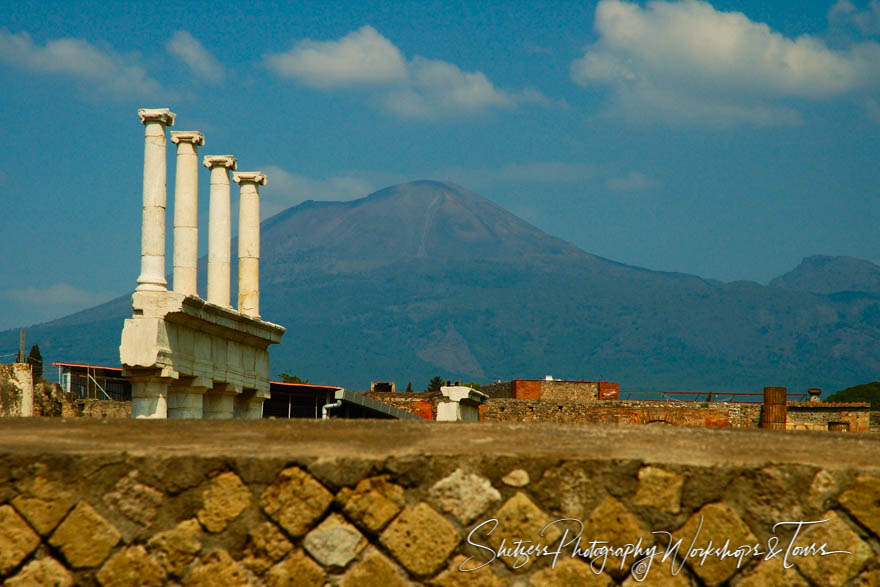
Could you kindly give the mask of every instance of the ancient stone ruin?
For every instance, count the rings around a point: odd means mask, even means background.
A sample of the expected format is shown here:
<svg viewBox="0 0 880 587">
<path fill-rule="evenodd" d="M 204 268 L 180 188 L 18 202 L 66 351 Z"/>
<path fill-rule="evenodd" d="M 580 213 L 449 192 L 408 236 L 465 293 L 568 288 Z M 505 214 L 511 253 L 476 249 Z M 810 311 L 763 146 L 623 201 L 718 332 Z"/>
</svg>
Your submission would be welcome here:
<svg viewBox="0 0 880 587">
<path fill-rule="evenodd" d="M 199 297 L 197 287 L 198 231 L 198 146 L 205 144 L 203 134 L 195 131 L 170 132 L 177 149 L 174 214 L 173 288 L 169 292 L 165 278 L 166 168 L 166 126 L 173 126 L 176 115 L 166 109 L 139 109 L 138 114 L 145 127 L 141 272 L 132 298 L 133 316 L 125 321 L 119 352 L 125 376 L 132 384 L 132 418 L 260 418 L 264 399 L 269 398 L 269 345 L 279 343 L 285 328 L 259 318 L 259 185 L 265 185 L 267 177 L 258 171 L 233 173 L 234 182 L 240 184 L 238 300 L 237 310 L 230 305 L 230 172 L 237 169 L 237 159 L 231 155 L 205 156 L 203 163 L 210 171 L 209 237 L 207 299 Z"/>
</svg>

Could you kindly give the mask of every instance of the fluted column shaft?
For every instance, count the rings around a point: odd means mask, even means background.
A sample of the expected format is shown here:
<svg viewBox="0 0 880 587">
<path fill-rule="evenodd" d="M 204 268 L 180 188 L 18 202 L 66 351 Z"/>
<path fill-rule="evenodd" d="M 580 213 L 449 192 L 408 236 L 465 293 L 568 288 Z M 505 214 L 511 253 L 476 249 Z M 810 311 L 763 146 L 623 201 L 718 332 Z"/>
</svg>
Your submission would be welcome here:
<svg viewBox="0 0 880 587">
<path fill-rule="evenodd" d="M 236 159 L 230 155 L 223 156 L 205 156 L 203 165 L 210 169 L 209 238 L 207 301 L 225 307 L 230 307 L 230 265 L 231 243 L 230 192 L 229 169 L 236 170 Z"/>
<path fill-rule="evenodd" d="M 166 199 L 166 147 L 165 126 L 172 126 L 176 115 L 165 109 L 139 109 L 138 114 L 141 121 L 145 126 L 145 135 L 141 261 L 141 272 L 137 280 L 137 291 L 165 291 L 167 283 L 165 279 L 165 221 Z"/>
<path fill-rule="evenodd" d="M 238 248 L 239 261 L 238 272 L 238 312 L 259 319 L 259 272 L 260 250 L 260 207 L 258 185 L 266 185 L 266 176 L 258 171 L 256 172 L 238 172 L 233 175 L 234 181 L 240 185 Z"/>
<path fill-rule="evenodd" d="M 174 212 L 173 269 L 173 290 L 180 293 L 197 296 L 198 222 L 198 146 L 204 144 L 204 135 L 195 131 L 171 131 L 171 141 L 177 145 Z"/>
</svg>

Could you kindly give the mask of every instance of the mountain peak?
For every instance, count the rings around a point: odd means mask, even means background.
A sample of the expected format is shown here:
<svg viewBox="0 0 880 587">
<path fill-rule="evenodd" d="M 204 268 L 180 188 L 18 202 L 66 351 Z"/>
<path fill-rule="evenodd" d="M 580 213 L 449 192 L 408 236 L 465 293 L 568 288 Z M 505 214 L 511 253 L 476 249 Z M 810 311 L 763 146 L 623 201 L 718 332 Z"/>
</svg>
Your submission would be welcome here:
<svg viewBox="0 0 880 587">
<path fill-rule="evenodd" d="M 358 200 L 296 206 L 274 217 L 263 225 L 263 243 L 266 250 L 274 251 L 274 262 L 296 259 L 299 263 L 308 257 L 333 272 L 363 270 L 406 259 L 449 258 L 516 260 L 545 256 L 586 255 L 582 251 L 560 239 L 551 236 L 505 210 L 487 198 L 453 183 L 433 180 L 420 180 L 384 188 Z"/>
<path fill-rule="evenodd" d="M 880 294 L 880 267 L 869 261 L 846 256 L 813 255 L 804 258 L 795 269 L 770 281 L 769 286 L 821 294 L 830 294 L 848 291 L 854 291 Z"/>
</svg>

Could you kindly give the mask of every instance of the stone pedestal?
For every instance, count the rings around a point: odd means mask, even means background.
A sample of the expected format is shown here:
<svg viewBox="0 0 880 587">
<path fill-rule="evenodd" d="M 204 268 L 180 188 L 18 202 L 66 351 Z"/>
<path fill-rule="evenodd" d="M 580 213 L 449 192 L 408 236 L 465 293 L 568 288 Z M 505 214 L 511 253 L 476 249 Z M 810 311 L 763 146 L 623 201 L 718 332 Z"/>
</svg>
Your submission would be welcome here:
<svg viewBox="0 0 880 587">
<path fill-rule="evenodd" d="M 204 400 L 203 417 L 207 419 L 229 419 L 234 417 L 234 405 L 237 392 L 232 385 L 225 384 L 217 384 L 205 394 Z"/>
<path fill-rule="evenodd" d="M 128 377 L 132 384 L 131 418 L 140 419 L 162 419 L 167 418 L 168 412 L 167 406 L 168 388 L 168 380 L 160 377 Z"/>
</svg>

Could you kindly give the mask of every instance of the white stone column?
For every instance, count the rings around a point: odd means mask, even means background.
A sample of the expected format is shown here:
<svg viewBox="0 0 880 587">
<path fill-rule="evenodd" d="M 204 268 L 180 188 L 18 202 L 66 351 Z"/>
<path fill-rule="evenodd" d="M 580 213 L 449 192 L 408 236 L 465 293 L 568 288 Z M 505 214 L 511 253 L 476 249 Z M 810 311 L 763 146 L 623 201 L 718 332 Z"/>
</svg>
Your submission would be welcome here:
<svg viewBox="0 0 880 587">
<path fill-rule="evenodd" d="M 198 131 L 171 131 L 171 141 L 177 145 L 175 188 L 173 250 L 173 290 L 180 293 L 197 296 L 198 220 L 198 159 L 197 150 L 199 145 L 204 145 L 204 136 Z"/>
<path fill-rule="evenodd" d="M 131 417 L 138 419 L 162 419 L 167 418 L 167 408 L 168 386 L 167 379 L 156 377 L 140 377 L 130 379 L 132 384 Z"/>
<path fill-rule="evenodd" d="M 231 155 L 205 156 L 203 163 L 210 171 L 209 238 L 207 301 L 230 309 L 230 265 L 231 243 L 230 193 L 229 170 L 236 170 L 237 160 Z"/>
<path fill-rule="evenodd" d="M 242 314 L 259 319 L 259 271 L 260 249 L 260 207 L 258 185 L 266 185 L 266 176 L 257 170 L 256 172 L 238 172 L 233 174 L 234 181 L 240 185 L 240 199 L 238 245 L 239 264 L 238 269 L 238 311 Z"/>
<path fill-rule="evenodd" d="M 165 126 L 172 126 L 176 115 L 166 108 L 160 109 L 139 109 L 138 114 L 141 121 L 145 126 L 145 152 L 144 159 L 141 273 L 137 280 L 137 291 L 165 291 L 167 283 L 165 279 L 165 219 L 166 197 L 166 148 Z"/>
</svg>

